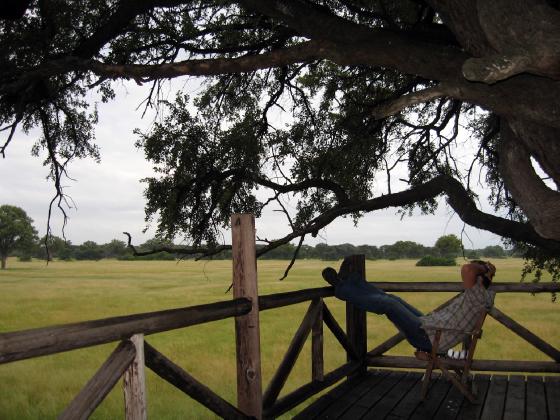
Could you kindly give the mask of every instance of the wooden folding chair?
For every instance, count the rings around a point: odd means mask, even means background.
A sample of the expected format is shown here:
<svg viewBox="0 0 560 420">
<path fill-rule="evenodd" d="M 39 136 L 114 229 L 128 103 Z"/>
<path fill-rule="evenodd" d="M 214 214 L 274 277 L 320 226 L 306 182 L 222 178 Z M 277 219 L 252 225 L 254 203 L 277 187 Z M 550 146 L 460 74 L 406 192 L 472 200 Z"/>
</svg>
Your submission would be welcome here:
<svg viewBox="0 0 560 420">
<path fill-rule="evenodd" d="M 475 327 L 472 331 L 466 331 L 448 328 L 440 328 L 435 330 L 435 335 L 431 353 L 419 351 L 415 353 L 416 358 L 428 362 L 424 376 L 421 392 L 422 401 L 426 398 L 433 369 L 440 369 L 443 375 L 451 381 L 467 399 L 473 403 L 476 402 L 476 397 L 473 392 L 469 383 L 469 377 L 472 363 L 477 342 L 481 337 L 482 333 L 482 326 L 488 312 L 484 309 L 477 320 Z M 448 358 L 444 355 L 439 355 L 438 350 L 439 342 L 443 331 L 460 331 L 466 335 L 466 339 L 463 345 L 467 351 L 465 359 L 461 360 L 452 359 Z M 450 373 L 450 369 L 454 371 Z"/>
</svg>

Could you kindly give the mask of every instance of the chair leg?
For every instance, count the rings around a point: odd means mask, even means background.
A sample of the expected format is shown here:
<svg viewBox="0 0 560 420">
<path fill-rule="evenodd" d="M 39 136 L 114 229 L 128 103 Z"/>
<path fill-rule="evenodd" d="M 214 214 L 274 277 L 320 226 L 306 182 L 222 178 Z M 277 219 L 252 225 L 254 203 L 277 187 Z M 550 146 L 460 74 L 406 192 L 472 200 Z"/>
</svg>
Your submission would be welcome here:
<svg viewBox="0 0 560 420">
<path fill-rule="evenodd" d="M 476 403 L 476 396 L 470 391 L 468 387 L 464 384 L 453 374 L 444 366 L 440 363 L 439 367 L 444 375 L 448 378 L 471 403 Z"/>
<path fill-rule="evenodd" d="M 432 360 L 431 360 L 428 365 L 424 374 L 421 392 L 421 400 L 425 400 L 427 395 L 428 390 L 434 365 L 434 361 Z"/>
<path fill-rule="evenodd" d="M 422 386 L 421 395 L 421 399 L 425 400 L 428 390 L 429 383 L 431 379 L 431 376 L 433 369 L 437 362 L 437 353 L 442 332 L 441 330 L 437 330 L 435 334 L 430 355 L 430 360 L 426 370 Z"/>
</svg>

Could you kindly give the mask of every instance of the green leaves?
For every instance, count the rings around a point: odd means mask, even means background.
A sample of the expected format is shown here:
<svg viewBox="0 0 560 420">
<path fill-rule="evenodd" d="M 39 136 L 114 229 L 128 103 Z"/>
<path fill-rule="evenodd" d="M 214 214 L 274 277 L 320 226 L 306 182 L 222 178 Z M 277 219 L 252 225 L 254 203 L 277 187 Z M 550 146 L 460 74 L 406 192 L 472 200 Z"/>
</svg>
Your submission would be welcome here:
<svg viewBox="0 0 560 420">
<path fill-rule="evenodd" d="M 5 268 L 6 259 L 10 253 L 16 250 L 24 251 L 31 248 L 34 242 L 37 238 L 37 232 L 32 225 L 33 219 L 29 218 L 24 210 L 18 207 L 9 205 L 0 205 L 0 257 L 2 260 L 2 268 Z"/>
<path fill-rule="evenodd" d="M 146 210 L 148 218 L 157 214 L 159 218 L 158 234 L 171 238 L 184 233 L 192 238 L 194 246 L 203 243 L 216 244 L 220 227 L 228 224 L 231 212 L 260 212 L 253 193 L 251 177 L 259 175 L 263 153 L 254 122 L 254 116 L 247 114 L 224 128 L 214 126 L 202 116 L 193 117 L 189 111 L 188 97 L 178 96 L 176 102 L 170 105 L 168 117 L 162 123 L 156 124 L 150 133 L 141 134 L 137 145 L 144 148 L 147 159 L 152 161 L 159 176 L 143 180 L 148 184 L 146 192 L 147 203 Z"/>
</svg>

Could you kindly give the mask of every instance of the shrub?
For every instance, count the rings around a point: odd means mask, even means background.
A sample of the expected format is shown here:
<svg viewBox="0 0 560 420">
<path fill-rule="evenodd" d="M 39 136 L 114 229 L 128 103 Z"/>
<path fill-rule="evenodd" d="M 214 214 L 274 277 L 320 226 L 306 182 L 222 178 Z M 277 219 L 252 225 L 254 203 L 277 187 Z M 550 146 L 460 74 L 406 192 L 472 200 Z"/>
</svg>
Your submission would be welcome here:
<svg viewBox="0 0 560 420">
<path fill-rule="evenodd" d="M 425 256 L 419 260 L 416 264 L 416 266 L 455 266 L 456 264 L 455 258 L 447 257 Z"/>
</svg>

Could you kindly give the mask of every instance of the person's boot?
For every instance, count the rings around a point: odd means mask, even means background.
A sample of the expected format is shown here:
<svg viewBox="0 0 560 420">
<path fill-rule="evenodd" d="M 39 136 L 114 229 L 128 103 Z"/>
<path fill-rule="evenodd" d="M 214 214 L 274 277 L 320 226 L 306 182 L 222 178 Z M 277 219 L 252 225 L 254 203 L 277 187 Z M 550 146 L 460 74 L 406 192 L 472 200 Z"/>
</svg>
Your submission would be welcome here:
<svg viewBox="0 0 560 420">
<path fill-rule="evenodd" d="M 329 283 L 330 285 L 335 286 L 338 282 L 339 281 L 337 273 L 335 269 L 331 267 L 326 267 L 326 268 L 322 270 L 322 275 L 323 279 Z"/>
</svg>

